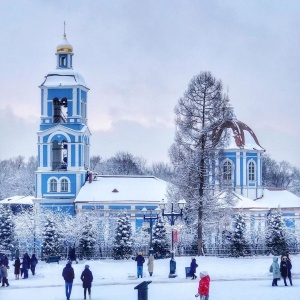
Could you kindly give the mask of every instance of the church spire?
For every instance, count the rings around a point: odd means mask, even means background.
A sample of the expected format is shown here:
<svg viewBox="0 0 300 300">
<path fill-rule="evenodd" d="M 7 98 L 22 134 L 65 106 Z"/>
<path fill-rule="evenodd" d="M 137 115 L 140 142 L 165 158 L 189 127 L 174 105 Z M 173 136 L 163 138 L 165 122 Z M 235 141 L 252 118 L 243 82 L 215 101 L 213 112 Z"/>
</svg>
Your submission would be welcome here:
<svg viewBox="0 0 300 300">
<path fill-rule="evenodd" d="M 64 30 L 63 39 L 62 43 L 59 44 L 56 49 L 57 61 L 57 68 L 72 68 L 72 63 L 73 49 L 72 45 L 68 42 L 66 35 L 66 23 L 64 20 Z"/>
</svg>

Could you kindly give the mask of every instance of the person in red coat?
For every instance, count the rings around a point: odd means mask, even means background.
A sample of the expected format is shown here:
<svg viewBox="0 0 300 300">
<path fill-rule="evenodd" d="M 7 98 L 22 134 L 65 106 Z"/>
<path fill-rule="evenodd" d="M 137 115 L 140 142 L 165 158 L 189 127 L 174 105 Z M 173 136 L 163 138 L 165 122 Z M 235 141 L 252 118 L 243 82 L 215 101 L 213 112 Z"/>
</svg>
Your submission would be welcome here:
<svg viewBox="0 0 300 300">
<path fill-rule="evenodd" d="M 209 292 L 210 282 L 210 278 L 207 272 L 205 271 L 201 271 L 200 274 L 200 279 L 199 283 L 198 292 L 195 296 L 195 297 L 199 297 L 200 295 L 200 300 L 208 300 L 209 298 Z"/>
</svg>

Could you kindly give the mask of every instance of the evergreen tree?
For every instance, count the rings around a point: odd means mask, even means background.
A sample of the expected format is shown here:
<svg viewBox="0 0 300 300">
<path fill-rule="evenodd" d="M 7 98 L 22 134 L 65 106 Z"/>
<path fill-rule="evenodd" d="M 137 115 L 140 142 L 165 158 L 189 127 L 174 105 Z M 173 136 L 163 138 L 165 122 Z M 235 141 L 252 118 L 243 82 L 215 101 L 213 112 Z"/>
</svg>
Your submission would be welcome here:
<svg viewBox="0 0 300 300">
<path fill-rule="evenodd" d="M 113 258 L 117 260 L 124 259 L 124 258 L 129 259 L 131 256 L 133 252 L 133 246 L 132 231 L 131 224 L 129 218 L 129 217 L 125 212 L 118 214 L 118 218 L 117 225 L 115 239 L 113 250 Z"/>
<path fill-rule="evenodd" d="M 48 215 L 45 222 L 44 227 L 44 229 L 42 235 L 42 248 L 43 252 L 42 253 L 43 255 L 48 256 L 58 255 L 60 251 L 60 236 L 55 224 L 55 223 L 51 215 Z"/>
<path fill-rule="evenodd" d="M 170 245 L 169 241 L 167 237 L 167 233 L 164 220 L 162 218 L 158 218 L 156 225 L 154 227 L 153 237 L 152 244 L 155 258 L 162 258 L 166 257 L 170 255 Z"/>
<path fill-rule="evenodd" d="M 14 248 L 14 227 L 12 219 L 12 211 L 10 206 L 8 205 L 0 205 L 0 252 L 4 250 L 5 251 L 12 251 Z"/>
<path fill-rule="evenodd" d="M 245 216 L 243 213 L 239 212 L 234 217 L 234 229 L 231 238 L 231 243 L 230 247 L 231 255 L 235 257 L 243 256 L 248 253 L 249 253 L 249 246 L 247 242 L 245 237 L 246 229 Z"/>
<path fill-rule="evenodd" d="M 281 209 L 279 208 L 269 213 L 267 223 L 267 229 L 266 236 L 267 246 L 273 255 L 280 255 L 287 252 L 288 248 L 287 243 L 285 237 L 285 228 L 282 218 Z"/>
<path fill-rule="evenodd" d="M 97 234 L 96 230 L 94 226 L 95 225 L 93 221 L 87 216 L 85 216 L 83 225 L 82 229 L 82 233 L 81 237 L 79 241 L 79 247 L 81 254 L 84 258 L 91 258 L 95 255 L 97 242 Z"/>
</svg>

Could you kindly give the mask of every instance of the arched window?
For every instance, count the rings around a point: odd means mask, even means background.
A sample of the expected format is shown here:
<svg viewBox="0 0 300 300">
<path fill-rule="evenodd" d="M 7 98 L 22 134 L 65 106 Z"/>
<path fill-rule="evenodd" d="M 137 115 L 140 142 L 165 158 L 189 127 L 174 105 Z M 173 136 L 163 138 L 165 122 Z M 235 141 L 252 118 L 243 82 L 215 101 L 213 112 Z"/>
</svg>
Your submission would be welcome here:
<svg viewBox="0 0 300 300">
<path fill-rule="evenodd" d="M 69 183 L 67 179 L 62 179 L 61 182 L 61 192 L 68 192 L 69 190 L 68 186 L 69 188 Z"/>
<path fill-rule="evenodd" d="M 248 165 L 248 180 L 251 181 L 255 181 L 255 165 L 254 161 L 250 161 Z"/>
<path fill-rule="evenodd" d="M 225 160 L 227 161 L 224 161 L 223 166 L 223 180 L 226 181 L 232 181 L 232 174 L 233 168 L 232 164 L 229 160 Z"/>
<path fill-rule="evenodd" d="M 51 179 L 50 182 L 50 192 L 57 192 L 57 180 L 55 179 Z"/>
</svg>

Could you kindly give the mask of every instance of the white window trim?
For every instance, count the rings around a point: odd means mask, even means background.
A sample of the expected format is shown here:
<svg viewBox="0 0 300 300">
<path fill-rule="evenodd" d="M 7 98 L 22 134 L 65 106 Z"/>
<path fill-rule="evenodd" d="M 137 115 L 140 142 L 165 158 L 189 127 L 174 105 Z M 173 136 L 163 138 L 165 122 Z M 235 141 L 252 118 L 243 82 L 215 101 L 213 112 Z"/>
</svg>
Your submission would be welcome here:
<svg viewBox="0 0 300 300">
<path fill-rule="evenodd" d="M 234 171 L 235 165 L 233 161 L 227 158 L 224 161 L 223 159 L 222 165 L 222 180 L 225 182 L 233 182 L 234 180 Z M 225 179 L 224 177 L 225 173 L 223 171 L 224 171 L 224 167 L 225 163 L 230 163 L 231 167 L 231 179 Z"/>
<path fill-rule="evenodd" d="M 250 159 L 247 164 L 247 178 L 248 182 L 255 182 L 256 180 L 257 175 L 256 177 L 257 166 L 256 163 L 253 159 Z M 251 163 L 253 163 L 254 168 L 253 173 L 254 177 L 253 181 L 251 178 L 250 180 L 250 172 L 249 168 Z"/>
</svg>

